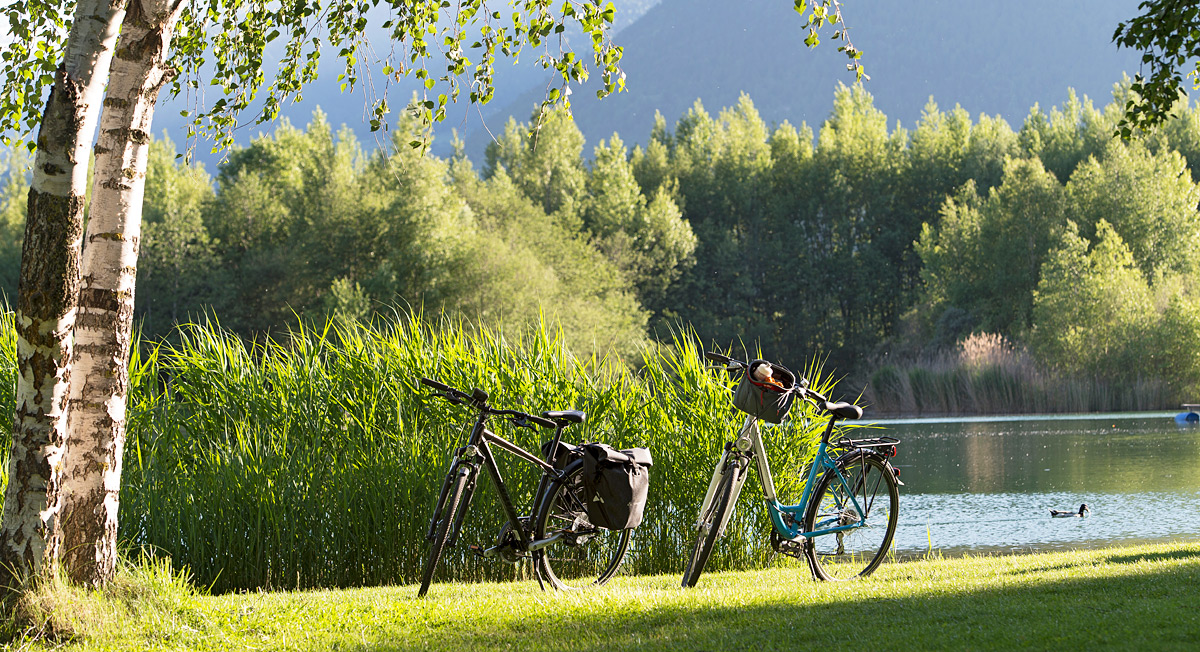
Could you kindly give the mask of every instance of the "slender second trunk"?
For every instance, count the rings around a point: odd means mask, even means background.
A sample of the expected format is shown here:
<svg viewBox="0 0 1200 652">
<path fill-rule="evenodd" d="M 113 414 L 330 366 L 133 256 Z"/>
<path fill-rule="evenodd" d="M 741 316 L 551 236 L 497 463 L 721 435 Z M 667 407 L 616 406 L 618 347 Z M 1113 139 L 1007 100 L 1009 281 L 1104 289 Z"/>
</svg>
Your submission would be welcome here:
<svg viewBox="0 0 1200 652">
<path fill-rule="evenodd" d="M 72 580 L 86 584 L 102 584 L 112 579 L 116 571 L 118 517 L 134 298 L 143 199 L 151 123 L 158 93 L 169 77 L 164 61 L 182 6 L 182 0 L 130 0 L 112 67 L 97 146 L 92 201 L 84 244 L 70 399 L 69 425 L 71 440 L 64 466 L 62 500 L 63 561 Z"/>
<path fill-rule="evenodd" d="M 79 0 L 63 57 L 44 111 L 38 135 L 22 255 L 16 317 L 18 378 L 12 442 L 0 535 L 0 586 L 12 586 L 14 578 L 57 561 L 59 500 L 62 464 L 67 443 L 66 404 L 70 374 L 71 339 L 79 284 L 79 267 L 89 152 L 114 45 L 124 13 L 125 0 Z"/>
</svg>

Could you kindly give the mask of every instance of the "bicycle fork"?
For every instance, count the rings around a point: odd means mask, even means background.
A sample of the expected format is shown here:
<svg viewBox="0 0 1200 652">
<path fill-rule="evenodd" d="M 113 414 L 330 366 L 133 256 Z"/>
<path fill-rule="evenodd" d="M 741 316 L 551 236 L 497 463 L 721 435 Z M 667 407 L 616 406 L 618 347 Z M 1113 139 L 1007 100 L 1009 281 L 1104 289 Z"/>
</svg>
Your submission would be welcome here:
<svg viewBox="0 0 1200 652">
<path fill-rule="evenodd" d="M 705 536 L 711 527 L 718 527 L 717 537 L 723 536 L 725 528 L 731 517 L 738 498 L 748 475 L 748 459 L 744 454 L 736 453 L 731 457 L 731 451 L 727 449 L 723 454 L 715 468 L 693 529 Z M 707 516 L 713 507 L 713 503 L 717 498 L 716 494 L 726 473 L 738 473 L 732 491 L 729 508 L 718 523 L 707 523 Z"/>
<path fill-rule="evenodd" d="M 451 547 L 457 542 L 463 521 L 472 500 L 478 477 L 477 468 L 472 464 L 456 457 L 444 480 L 426 536 L 426 541 L 432 541 L 435 535 L 438 524 L 444 516 L 445 504 L 450 488 L 456 477 L 465 475 L 466 483 L 461 500 L 446 546 Z"/>
</svg>

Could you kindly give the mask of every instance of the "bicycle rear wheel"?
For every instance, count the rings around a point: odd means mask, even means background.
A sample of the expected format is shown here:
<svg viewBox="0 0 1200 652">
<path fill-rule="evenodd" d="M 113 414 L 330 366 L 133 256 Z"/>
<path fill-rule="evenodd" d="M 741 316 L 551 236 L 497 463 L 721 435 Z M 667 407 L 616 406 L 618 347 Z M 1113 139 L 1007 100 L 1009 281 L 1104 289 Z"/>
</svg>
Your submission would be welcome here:
<svg viewBox="0 0 1200 652">
<path fill-rule="evenodd" d="M 451 471 L 455 474 L 447 491 L 445 501 L 441 508 L 435 516 L 438 520 L 433 530 L 434 534 L 430 542 L 430 553 L 423 570 L 418 597 L 424 597 L 431 585 L 435 569 L 442 554 L 454 524 L 458 519 L 458 512 L 465 488 L 469 480 L 468 474 Z"/>
<path fill-rule="evenodd" d="M 538 541 L 558 535 L 558 541 L 535 553 L 535 564 L 544 579 L 557 589 L 576 589 L 603 584 L 615 575 L 627 552 L 632 530 L 608 530 L 594 525 L 589 521 L 583 491 L 583 463 L 576 463 L 562 479 L 553 482 L 540 506 L 534 522 L 534 538 Z"/>
<path fill-rule="evenodd" d="M 707 512 L 703 514 L 699 522 L 700 526 L 690 559 L 682 580 L 681 587 L 686 588 L 695 586 L 714 549 L 716 540 L 725 527 L 732 513 L 737 497 L 741 476 L 745 471 L 740 465 L 732 463 L 726 466 Z"/>
<path fill-rule="evenodd" d="M 843 581 L 867 576 L 881 564 L 894 536 L 898 515 L 898 486 L 891 468 L 873 456 L 860 455 L 837 465 L 844 482 L 833 470 L 826 472 L 818 482 L 805 513 L 804 524 L 806 532 L 860 523 L 859 527 L 811 537 L 808 552 L 813 568 L 819 579 L 830 581 Z M 861 517 L 851 500 L 852 494 L 864 513 Z"/>
</svg>

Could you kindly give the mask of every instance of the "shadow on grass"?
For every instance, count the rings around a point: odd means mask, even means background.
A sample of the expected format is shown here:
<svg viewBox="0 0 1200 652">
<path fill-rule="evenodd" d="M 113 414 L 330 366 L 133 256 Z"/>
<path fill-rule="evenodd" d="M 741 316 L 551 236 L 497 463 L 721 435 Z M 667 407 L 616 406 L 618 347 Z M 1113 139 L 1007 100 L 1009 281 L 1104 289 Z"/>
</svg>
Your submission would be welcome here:
<svg viewBox="0 0 1200 652">
<path fill-rule="evenodd" d="M 1106 560 L 1111 563 L 1126 564 L 1147 561 L 1194 560 L 1200 560 L 1200 550 L 1194 549 L 1181 549 L 1172 551 L 1129 554 L 1116 554 L 1108 556 Z"/>
<path fill-rule="evenodd" d="M 385 628 L 374 641 L 360 648 L 401 652 L 444 649 L 589 651 L 702 650 L 792 650 L 812 646 L 864 649 L 1192 649 L 1200 634 L 1200 623 L 1191 601 L 1189 587 L 1200 586 L 1200 552 L 1161 555 L 1185 563 L 1125 576 L 1037 581 L 978 590 L 958 587 L 958 583 L 895 572 L 852 598 L 843 585 L 780 582 L 778 594 L 759 590 L 768 584 L 751 578 L 751 585 L 715 581 L 711 589 L 649 588 L 642 599 L 620 593 L 585 603 L 553 597 L 539 600 L 539 613 L 501 622 L 486 630 L 473 626 L 468 606 L 459 604 L 429 612 L 432 628 L 406 640 L 391 639 Z M 892 592 L 914 588 L 919 592 L 895 598 Z M 1130 562 L 1157 557 L 1150 554 L 1127 556 Z M 459 617 L 452 614 L 456 607 L 465 610 Z M 1083 568 L 1093 563 L 1063 565 Z M 997 578 L 1008 574 L 997 568 Z"/>
</svg>

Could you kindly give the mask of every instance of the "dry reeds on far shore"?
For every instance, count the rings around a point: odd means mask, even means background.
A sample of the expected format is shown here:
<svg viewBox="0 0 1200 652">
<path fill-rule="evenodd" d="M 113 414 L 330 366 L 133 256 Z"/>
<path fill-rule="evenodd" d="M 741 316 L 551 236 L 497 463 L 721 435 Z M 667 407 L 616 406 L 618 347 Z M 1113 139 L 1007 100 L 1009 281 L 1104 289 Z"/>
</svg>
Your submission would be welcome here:
<svg viewBox="0 0 1200 652">
<path fill-rule="evenodd" d="M 1096 378 L 1070 377 L 1038 365 L 1023 346 L 1017 346 L 999 334 L 977 333 L 965 338 L 956 348 L 921 357 L 909 363 L 882 365 L 872 373 L 865 388 L 863 400 L 876 415 L 938 415 L 1087 412 L 1165 409 L 1179 401 L 1178 392 L 1157 378 L 1122 382 Z"/>
</svg>

